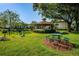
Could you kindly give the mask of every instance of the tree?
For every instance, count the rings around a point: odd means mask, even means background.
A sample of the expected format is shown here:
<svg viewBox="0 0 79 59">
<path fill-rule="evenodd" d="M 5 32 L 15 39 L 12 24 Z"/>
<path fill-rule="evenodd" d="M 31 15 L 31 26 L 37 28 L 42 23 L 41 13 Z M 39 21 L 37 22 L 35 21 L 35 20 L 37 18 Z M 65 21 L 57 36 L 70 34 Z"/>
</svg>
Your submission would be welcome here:
<svg viewBox="0 0 79 59">
<path fill-rule="evenodd" d="M 31 24 L 31 30 L 33 30 L 37 23 L 36 21 L 32 21 Z"/>
<path fill-rule="evenodd" d="M 79 4 L 75 3 L 73 4 L 72 2 L 71 4 L 67 4 L 69 7 L 70 5 L 71 11 L 69 11 L 73 13 L 73 21 L 75 21 L 75 26 L 76 24 L 75 28 L 76 26 L 76 31 L 79 31 L 79 15 L 78 17 L 79 13 Z"/>
<path fill-rule="evenodd" d="M 63 4 L 65 3 L 61 4 L 50 4 L 52 3 L 48 4 L 41 4 L 43 3 L 35 4 L 37 3 L 33 4 L 33 7 L 34 11 L 39 11 L 39 12 L 42 16 L 47 18 L 51 19 L 55 18 L 53 19 L 63 19 L 66 23 L 67 21 L 68 27 L 68 31 L 71 32 L 71 26 L 73 19 L 73 12 L 71 6 L 68 5 L 70 4 Z"/>
<path fill-rule="evenodd" d="M 78 29 L 79 23 L 79 15 L 78 17 L 79 13 L 79 4 L 75 4 L 77 3 L 69 5 L 73 8 L 74 12 L 74 20 L 76 24 L 76 31 L 79 31 L 79 27 Z"/>
<path fill-rule="evenodd" d="M 2 28 L 6 29 L 4 28 L 8 27 L 9 29 L 9 34 L 12 28 L 13 29 L 16 25 L 19 21 L 20 23 L 20 19 L 18 14 L 14 12 L 7 9 L 7 10 L 4 11 L 0 13 L 0 20 L 2 23 Z"/>
<path fill-rule="evenodd" d="M 71 6 L 69 5 L 71 4 L 66 4 L 62 3 L 64 4 L 58 4 L 58 13 L 60 13 L 60 17 L 66 22 L 67 22 L 68 26 L 68 31 L 71 32 L 71 25 L 74 19 L 74 12 Z"/>
</svg>

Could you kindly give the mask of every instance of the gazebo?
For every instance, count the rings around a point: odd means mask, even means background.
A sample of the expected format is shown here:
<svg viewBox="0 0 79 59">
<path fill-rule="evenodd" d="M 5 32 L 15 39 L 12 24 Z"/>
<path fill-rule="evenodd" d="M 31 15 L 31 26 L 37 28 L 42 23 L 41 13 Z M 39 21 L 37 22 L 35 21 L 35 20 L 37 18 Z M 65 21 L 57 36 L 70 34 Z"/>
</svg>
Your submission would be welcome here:
<svg viewBox="0 0 79 59">
<path fill-rule="evenodd" d="M 37 23 L 34 27 L 34 29 L 45 29 L 49 30 L 52 29 L 53 25 L 52 26 L 52 22 L 49 22 L 45 20 L 47 19 L 43 18 L 41 22 Z"/>
</svg>

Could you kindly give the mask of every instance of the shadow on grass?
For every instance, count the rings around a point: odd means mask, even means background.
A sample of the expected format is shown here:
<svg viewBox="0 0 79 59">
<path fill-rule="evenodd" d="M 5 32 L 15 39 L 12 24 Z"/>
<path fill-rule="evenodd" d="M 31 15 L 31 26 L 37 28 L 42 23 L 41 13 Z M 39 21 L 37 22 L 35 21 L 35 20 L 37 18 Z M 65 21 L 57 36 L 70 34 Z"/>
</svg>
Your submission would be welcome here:
<svg viewBox="0 0 79 59">
<path fill-rule="evenodd" d="M 26 31 L 25 34 L 31 34 L 33 32 L 29 31 Z"/>
<path fill-rule="evenodd" d="M 79 32 L 70 32 L 74 34 L 79 34 Z"/>
<path fill-rule="evenodd" d="M 79 44 L 76 44 L 72 43 L 73 47 L 75 48 L 79 48 Z"/>
</svg>

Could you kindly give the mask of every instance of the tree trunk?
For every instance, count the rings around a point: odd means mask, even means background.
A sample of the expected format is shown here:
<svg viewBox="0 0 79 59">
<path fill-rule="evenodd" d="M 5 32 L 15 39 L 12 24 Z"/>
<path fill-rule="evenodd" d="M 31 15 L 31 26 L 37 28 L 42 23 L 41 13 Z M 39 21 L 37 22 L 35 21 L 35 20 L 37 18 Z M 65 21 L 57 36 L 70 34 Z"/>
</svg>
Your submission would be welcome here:
<svg viewBox="0 0 79 59">
<path fill-rule="evenodd" d="M 78 31 L 78 21 L 76 19 L 76 31 Z"/>
<path fill-rule="evenodd" d="M 4 33 L 4 37 L 6 37 L 6 33 Z"/>
<path fill-rule="evenodd" d="M 71 32 L 71 23 L 68 23 L 68 31 Z"/>
<path fill-rule="evenodd" d="M 78 31 L 78 19 L 79 21 L 78 17 L 79 11 L 78 10 L 74 11 L 77 13 L 75 13 L 75 17 L 76 27 L 76 31 Z"/>
</svg>

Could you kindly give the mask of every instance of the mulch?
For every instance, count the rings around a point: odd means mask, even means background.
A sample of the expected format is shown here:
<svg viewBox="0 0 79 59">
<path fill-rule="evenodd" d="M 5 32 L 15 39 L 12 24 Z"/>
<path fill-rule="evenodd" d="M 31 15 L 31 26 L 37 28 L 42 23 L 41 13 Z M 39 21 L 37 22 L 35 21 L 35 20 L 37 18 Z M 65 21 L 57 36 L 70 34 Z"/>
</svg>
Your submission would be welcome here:
<svg viewBox="0 0 79 59">
<path fill-rule="evenodd" d="M 44 42 L 44 44 L 50 48 L 52 48 L 63 51 L 72 50 L 74 47 L 72 43 L 68 42 L 64 42 L 63 40 L 59 41 L 50 41 L 49 39 L 45 39 Z"/>
<path fill-rule="evenodd" d="M 5 41 L 10 40 L 8 38 L 1 36 L 0 37 L 0 41 Z"/>
</svg>

